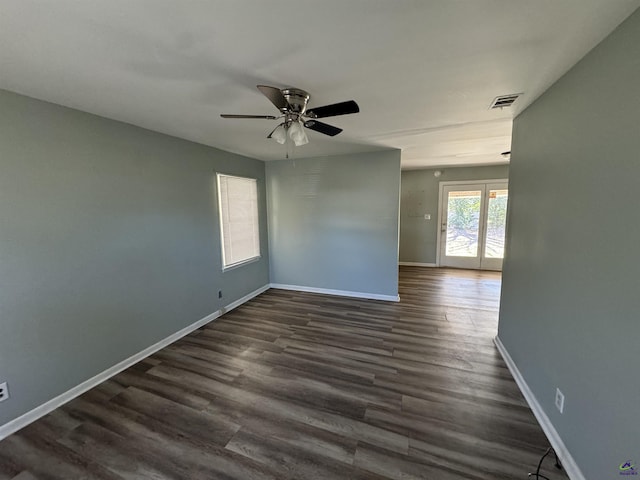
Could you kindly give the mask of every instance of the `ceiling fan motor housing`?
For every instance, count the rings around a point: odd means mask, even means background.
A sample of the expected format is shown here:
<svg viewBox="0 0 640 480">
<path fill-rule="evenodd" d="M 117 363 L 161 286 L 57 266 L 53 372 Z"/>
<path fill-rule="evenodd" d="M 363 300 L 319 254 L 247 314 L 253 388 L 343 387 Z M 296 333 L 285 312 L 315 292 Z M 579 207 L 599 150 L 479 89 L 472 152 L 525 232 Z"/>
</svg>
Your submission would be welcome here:
<svg viewBox="0 0 640 480">
<path fill-rule="evenodd" d="M 287 113 L 295 113 L 299 115 L 304 114 L 306 110 L 308 101 L 310 96 L 306 91 L 299 89 L 291 88 L 281 90 L 283 95 L 287 101 L 290 108 L 282 108 L 281 111 L 286 114 Z"/>
</svg>

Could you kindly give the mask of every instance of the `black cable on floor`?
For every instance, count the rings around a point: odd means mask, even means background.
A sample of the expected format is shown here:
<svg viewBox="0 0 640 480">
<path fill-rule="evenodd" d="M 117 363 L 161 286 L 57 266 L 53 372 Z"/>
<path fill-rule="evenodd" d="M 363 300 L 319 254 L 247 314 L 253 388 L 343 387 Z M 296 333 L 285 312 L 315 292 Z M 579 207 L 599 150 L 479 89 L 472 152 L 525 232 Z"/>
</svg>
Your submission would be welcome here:
<svg viewBox="0 0 640 480">
<path fill-rule="evenodd" d="M 553 451 L 555 458 L 555 464 L 556 468 L 561 469 L 562 467 L 557 454 L 553 448 L 549 447 L 541 458 L 539 462 L 535 473 L 529 473 L 528 476 L 537 480 L 543 479 L 544 480 L 550 480 L 549 478 L 541 474 L 540 473 L 541 467 L 544 460 L 549 454 L 549 453 Z"/>
</svg>

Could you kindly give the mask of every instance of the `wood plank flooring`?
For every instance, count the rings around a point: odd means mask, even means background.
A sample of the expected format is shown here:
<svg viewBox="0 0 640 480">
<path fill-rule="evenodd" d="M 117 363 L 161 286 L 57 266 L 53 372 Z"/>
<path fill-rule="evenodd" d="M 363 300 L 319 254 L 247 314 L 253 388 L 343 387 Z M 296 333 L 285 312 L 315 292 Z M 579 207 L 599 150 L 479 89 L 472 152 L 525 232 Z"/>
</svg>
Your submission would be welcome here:
<svg viewBox="0 0 640 480">
<path fill-rule="evenodd" d="M 0 443 L 0 480 L 66 479 L 287 479 L 395 479 L 472 480 L 525 478 L 533 469 L 549 444 L 492 343 L 496 328 L 501 276 L 496 273 L 408 267 L 400 267 L 400 304 L 277 290 L 271 290 L 109 380 Z M 567 478 L 549 465 L 543 472 L 552 479 Z"/>
</svg>

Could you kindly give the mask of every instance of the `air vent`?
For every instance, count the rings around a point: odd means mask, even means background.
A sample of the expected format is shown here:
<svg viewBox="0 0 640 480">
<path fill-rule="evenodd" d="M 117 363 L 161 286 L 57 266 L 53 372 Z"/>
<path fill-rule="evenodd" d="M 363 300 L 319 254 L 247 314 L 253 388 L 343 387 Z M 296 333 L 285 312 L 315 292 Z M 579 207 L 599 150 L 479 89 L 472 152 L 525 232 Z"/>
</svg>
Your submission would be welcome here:
<svg viewBox="0 0 640 480">
<path fill-rule="evenodd" d="M 501 96 L 496 97 L 490 105 L 490 109 L 504 108 L 512 106 L 515 101 L 523 94 L 518 92 L 517 94 L 513 94 Z"/>
</svg>

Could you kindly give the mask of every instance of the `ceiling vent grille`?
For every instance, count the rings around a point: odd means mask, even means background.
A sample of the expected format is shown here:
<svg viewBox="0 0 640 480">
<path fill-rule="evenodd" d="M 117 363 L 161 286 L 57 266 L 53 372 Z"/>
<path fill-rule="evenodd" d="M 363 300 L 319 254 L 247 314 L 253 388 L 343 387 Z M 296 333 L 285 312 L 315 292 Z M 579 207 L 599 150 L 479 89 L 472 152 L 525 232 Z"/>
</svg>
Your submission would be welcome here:
<svg viewBox="0 0 640 480">
<path fill-rule="evenodd" d="M 523 94 L 518 92 L 517 94 L 513 94 L 500 96 L 496 97 L 492 102 L 489 109 L 500 109 L 512 106 L 515 101 Z"/>
</svg>

